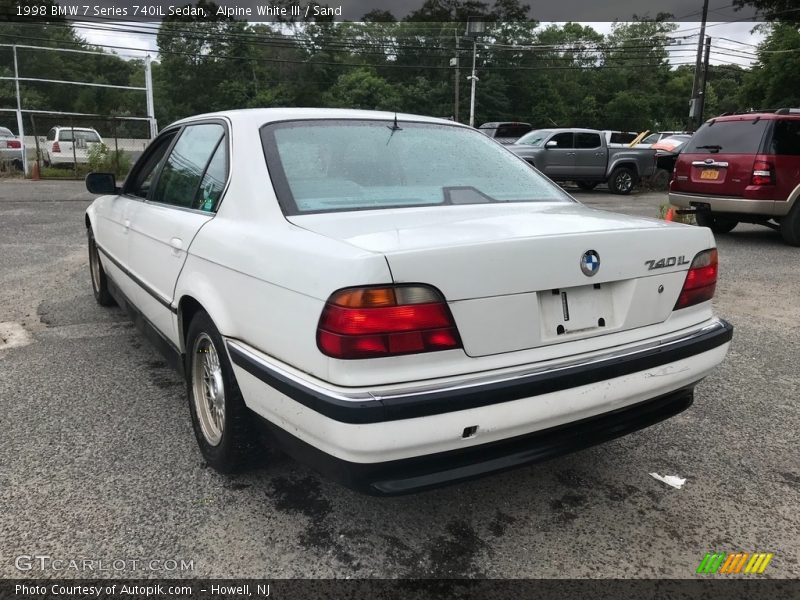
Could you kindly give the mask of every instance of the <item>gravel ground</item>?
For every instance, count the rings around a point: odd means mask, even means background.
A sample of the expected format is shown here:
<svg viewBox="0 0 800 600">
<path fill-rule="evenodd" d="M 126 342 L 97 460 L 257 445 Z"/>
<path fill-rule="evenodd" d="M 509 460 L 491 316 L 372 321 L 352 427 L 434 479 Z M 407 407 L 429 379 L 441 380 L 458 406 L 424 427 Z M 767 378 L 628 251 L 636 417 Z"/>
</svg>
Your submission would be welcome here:
<svg viewBox="0 0 800 600">
<path fill-rule="evenodd" d="M 783 245 L 777 232 L 747 224 L 720 238 L 721 276 L 715 303 L 719 313 L 737 326 L 727 361 L 697 388 L 695 406 L 673 419 L 613 442 L 541 464 L 469 483 L 407 497 L 380 499 L 351 493 L 282 455 L 269 455 L 252 471 L 229 479 L 205 467 L 194 442 L 182 383 L 118 309 L 102 309 L 92 300 L 86 263 L 83 212 L 90 200 L 79 182 L 0 181 L 0 336 L 21 344 L 0 352 L 0 577 L 21 576 L 13 564 L 18 555 L 44 554 L 56 558 L 132 559 L 193 560 L 194 571 L 124 571 L 123 576 L 304 577 L 690 577 L 707 550 L 775 552 L 767 577 L 800 577 L 798 414 L 800 323 L 799 249 Z M 586 204 L 653 217 L 666 199 L 664 193 L 642 193 L 622 198 L 600 191 L 575 194 Z M 648 476 L 651 471 L 688 478 L 683 490 L 674 489 Z M 32 570 L 27 576 L 76 576 L 81 573 Z"/>
</svg>

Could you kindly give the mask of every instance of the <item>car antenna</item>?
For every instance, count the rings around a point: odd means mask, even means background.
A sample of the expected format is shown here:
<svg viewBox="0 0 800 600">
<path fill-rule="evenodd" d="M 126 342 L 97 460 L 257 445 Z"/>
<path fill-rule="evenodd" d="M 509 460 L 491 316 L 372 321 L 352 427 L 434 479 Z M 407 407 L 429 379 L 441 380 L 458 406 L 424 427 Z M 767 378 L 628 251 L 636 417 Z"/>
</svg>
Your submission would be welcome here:
<svg viewBox="0 0 800 600">
<path fill-rule="evenodd" d="M 387 147 L 392 137 L 395 131 L 400 131 L 403 129 L 398 125 L 397 116 L 397 112 L 395 112 L 393 122 L 391 126 L 387 126 L 387 128 L 389 128 L 391 132 L 388 140 L 387 141 Z"/>
<path fill-rule="evenodd" d="M 402 130 L 402 128 L 398 126 L 397 113 L 396 111 L 394 114 L 394 119 L 392 125 L 388 128 L 393 132 Z"/>
</svg>

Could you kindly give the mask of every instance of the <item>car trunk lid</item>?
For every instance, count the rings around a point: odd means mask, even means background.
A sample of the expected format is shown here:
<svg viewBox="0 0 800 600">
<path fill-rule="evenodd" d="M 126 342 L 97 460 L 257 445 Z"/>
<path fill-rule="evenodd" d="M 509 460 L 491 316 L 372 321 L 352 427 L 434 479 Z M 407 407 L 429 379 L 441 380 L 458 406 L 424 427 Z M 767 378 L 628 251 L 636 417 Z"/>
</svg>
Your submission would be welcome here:
<svg viewBox="0 0 800 600">
<path fill-rule="evenodd" d="M 437 287 L 448 301 L 468 354 L 476 356 L 519 350 L 664 322 L 671 313 L 694 255 L 714 244 L 707 230 L 590 209 L 578 204 L 556 203 L 466 206 L 332 213 L 289 217 L 294 224 L 372 252 L 385 254 L 395 283 L 425 283 Z"/>
</svg>

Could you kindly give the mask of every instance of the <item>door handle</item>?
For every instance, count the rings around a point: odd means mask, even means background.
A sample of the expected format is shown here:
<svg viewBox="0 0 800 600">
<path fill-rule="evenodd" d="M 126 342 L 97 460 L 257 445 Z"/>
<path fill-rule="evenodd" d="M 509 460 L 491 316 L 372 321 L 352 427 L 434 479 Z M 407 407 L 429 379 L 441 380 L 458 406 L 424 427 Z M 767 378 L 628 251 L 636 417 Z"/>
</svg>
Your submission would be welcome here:
<svg viewBox="0 0 800 600">
<path fill-rule="evenodd" d="M 572 156 L 576 155 L 576 152 L 568 152 L 567 154 L 568 156 Z"/>
<path fill-rule="evenodd" d="M 181 239 L 176 237 L 172 237 L 170 241 L 170 244 L 174 250 L 181 250 L 182 248 L 183 243 Z"/>
<path fill-rule="evenodd" d="M 125 219 L 127 220 L 124 220 L 124 228 L 126 232 L 130 229 L 130 225 L 131 223 L 129 219 Z"/>
</svg>

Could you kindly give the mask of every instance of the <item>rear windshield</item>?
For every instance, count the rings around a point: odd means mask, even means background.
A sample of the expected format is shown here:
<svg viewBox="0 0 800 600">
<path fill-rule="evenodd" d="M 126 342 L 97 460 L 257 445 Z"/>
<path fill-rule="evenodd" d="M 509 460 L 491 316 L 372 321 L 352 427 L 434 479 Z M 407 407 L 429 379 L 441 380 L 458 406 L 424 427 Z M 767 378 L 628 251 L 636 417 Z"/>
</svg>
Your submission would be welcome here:
<svg viewBox="0 0 800 600">
<path fill-rule="evenodd" d="M 526 124 L 502 124 L 497 127 L 497 131 L 495 137 L 500 138 L 518 138 L 531 131 L 532 127 Z"/>
<path fill-rule="evenodd" d="M 684 153 L 713 153 L 736 154 L 755 154 L 759 152 L 764 134 L 770 121 L 755 118 L 751 120 L 721 121 L 714 121 L 704 124 L 694 135 L 684 149 Z"/>
<path fill-rule="evenodd" d="M 314 120 L 272 124 L 262 128 L 262 143 L 275 190 L 285 214 L 461 204 L 484 204 L 498 202 L 571 202 L 569 196 L 522 161 L 475 130 L 456 126 L 400 121 L 395 128 L 392 121 Z"/>
<path fill-rule="evenodd" d="M 83 130 L 74 130 L 74 140 L 82 140 L 88 142 L 100 142 L 100 137 L 96 132 Z M 59 134 L 59 141 L 73 141 L 73 130 L 69 129 L 62 129 Z"/>
</svg>

